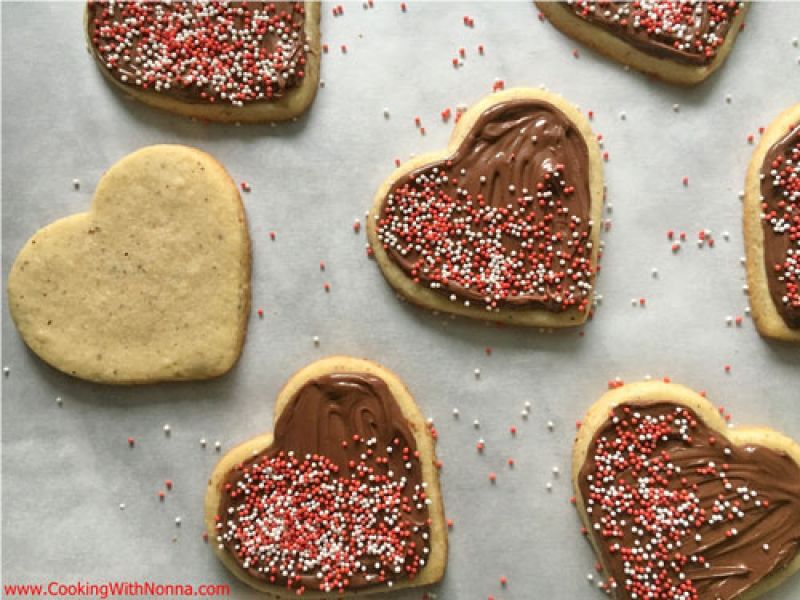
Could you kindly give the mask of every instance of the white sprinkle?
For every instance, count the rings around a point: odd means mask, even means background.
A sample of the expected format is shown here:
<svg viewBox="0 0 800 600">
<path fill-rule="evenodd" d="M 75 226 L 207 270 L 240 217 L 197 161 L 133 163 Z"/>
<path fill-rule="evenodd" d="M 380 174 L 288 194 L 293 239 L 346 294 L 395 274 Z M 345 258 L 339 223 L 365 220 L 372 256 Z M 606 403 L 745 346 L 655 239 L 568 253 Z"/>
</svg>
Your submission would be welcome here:
<svg viewBox="0 0 800 600">
<path fill-rule="evenodd" d="M 769 544 L 764 543 L 762 547 L 765 552 L 768 552 L 770 547 L 769 548 Z"/>
<path fill-rule="evenodd" d="M 552 473 L 556 476 L 558 476 L 560 472 L 559 467 L 555 466 L 552 469 Z"/>
<path fill-rule="evenodd" d="M 319 346 L 320 344 L 320 340 L 318 336 L 313 336 L 313 338 L 312 339 L 315 346 Z"/>
<path fill-rule="evenodd" d="M 199 441 L 202 448 L 205 448 L 207 444 L 207 442 L 205 438 L 201 438 Z"/>
<path fill-rule="evenodd" d="M 622 120 L 626 120 L 626 114 L 624 111 L 620 111 L 619 116 L 620 119 Z"/>
<path fill-rule="evenodd" d="M 524 404 L 524 408 L 526 409 L 530 409 L 532 405 L 530 401 L 526 401 Z"/>
<path fill-rule="evenodd" d="M 72 180 L 72 181 L 73 188 L 76 190 L 80 189 L 80 180 L 76 178 Z"/>
<path fill-rule="evenodd" d="M 478 419 L 476 419 L 473 421 L 473 425 L 475 429 L 478 429 L 480 427 L 480 423 Z"/>
<path fill-rule="evenodd" d="M 384 107 L 383 109 L 383 113 L 384 117 L 388 119 L 390 116 L 390 112 L 388 107 Z"/>
<path fill-rule="evenodd" d="M 588 575 L 587 573 L 587 579 L 590 583 L 591 582 L 595 579 L 594 578 L 593 574 L 589 573 Z"/>
<path fill-rule="evenodd" d="M 554 425 L 553 421 L 549 421 L 548 420 L 547 425 L 548 430 L 553 431 L 554 429 Z"/>
<path fill-rule="evenodd" d="M 730 94 L 726 94 L 725 98 L 725 102 L 727 103 L 731 103 L 732 101 L 732 97 Z"/>
<path fill-rule="evenodd" d="M 458 408 L 453 408 L 453 409 L 452 413 L 454 418 L 458 418 L 459 416 L 459 412 Z"/>
<path fill-rule="evenodd" d="M 60 397 L 56 397 L 56 402 L 60 407 L 63 403 L 63 401 L 61 397 L 59 396 Z"/>
<path fill-rule="evenodd" d="M 677 112 L 676 113 L 680 111 L 680 105 L 676 103 L 672 105 L 672 108 L 673 112 Z"/>
<path fill-rule="evenodd" d="M 169 435 L 171 430 L 170 426 L 169 424 L 165 424 L 163 427 L 163 430 L 166 435 Z"/>
<path fill-rule="evenodd" d="M 175 523 L 178 528 L 181 524 L 181 516 L 180 518 L 179 516 L 175 518 Z"/>
<path fill-rule="evenodd" d="M 7 377 L 9 376 L 10 372 L 10 368 L 6 366 L 7 367 L 3 367 L 3 374 Z"/>
<path fill-rule="evenodd" d="M 215 441 L 215 448 L 218 452 L 221 448 L 221 442 L 219 441 Z"/>
<path fill-rule="evenodd" d="M 480 378 L 480 376 L 481 372 L 479 368 L 477 368 L 474 370 L 474 374 L 476 378 Z"/>
<path fill-rule="evenodd" d="M 124 511 L 126 507 L 127 506 L 123 503 L 120 503 L 119 505 L 119 509 L 122 511 Z"/>
<path fill-rule="evenodd" d="M 651 269 L 651 274 L 653 278 L 657 278 L 659 274 L 659 272 L 658 268 L 654 267 L 652 268 Z"/>
<path fill-rule="evenodd" d="M 545 486 L 548 492 L 552 491 L 552 483 L 547 481 L 546 486 Z"/>
</svg>

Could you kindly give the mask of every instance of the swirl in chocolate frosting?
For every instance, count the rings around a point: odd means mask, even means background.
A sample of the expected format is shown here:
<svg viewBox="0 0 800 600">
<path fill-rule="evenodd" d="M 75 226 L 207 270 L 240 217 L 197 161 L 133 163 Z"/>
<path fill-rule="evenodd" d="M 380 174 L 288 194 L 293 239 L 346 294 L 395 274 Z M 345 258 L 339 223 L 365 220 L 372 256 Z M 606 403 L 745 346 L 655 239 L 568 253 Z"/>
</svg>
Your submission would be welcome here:
<svg viewBox="0 0 800 600">
<path fill-rule="evenodd" d="M 736 446 L 701 420 L 693 411 L 680 405 L 661 403 L 644 406 L 624 405 L 616 408 L 595 435 L 578 479 L 582 499 L 604 564 L 611 568 L 609 584 L 619 598 L 657 598 L 711 600 L 733 600 L 771 573 L 789 564 L 800 548 L 800 467 L 785 453 L 757 445 Z"/>
<path fill-rule="evenodd" d="M 764 258 L 769 291 L 775 307 L 787 326 L 793 329 L 800 329 L 800 123 L 793 127 L 766 152 L 761 174 L 761 196 Z"/>
<path fill-rule="evenodd" d="M 682 1 L 668 0 L 637 0 L 630 2 L 578 0 L 568 0 L 562 3 L 564 9 L 622 39 L 639 50 L 658 58 L 664 58 L 690 65 L 703 66 L 714 60 L 730 29 L 731 23 L 745 3 L 729 1 L 717 2 L 701 0 Z"/>
<path fill-rule="evenodd" d="M 389 584 L 404 578 L 412 579 L 426 564 L 430 547 L 426 488 L 413 431 L 385 382 L 374 375 L 358 373 L 332 373 L 306 382 L 284 408 L 277 421 L 272 445 L 227 475 L 219 511 L 220 543 L 249 574 L 268 583 L 285 586 L 301 593 L 306 590 L 339 591 Z"/>
<path fill-rule="evenodd" d="M 591 302 L 593 273 L 588 149 L 580 131 L 556 106 L 541 100 L 518 99 L 498 103 L 482 113 L 452 157 L 415 170 L 391 185 L 377 224 L 378 236 L 391 260 L 413 280 L 467 306 L 474 304 L 488 309 L 538 307 L 557 312 L 573 308 L 586 312 Z"/>
</svg>

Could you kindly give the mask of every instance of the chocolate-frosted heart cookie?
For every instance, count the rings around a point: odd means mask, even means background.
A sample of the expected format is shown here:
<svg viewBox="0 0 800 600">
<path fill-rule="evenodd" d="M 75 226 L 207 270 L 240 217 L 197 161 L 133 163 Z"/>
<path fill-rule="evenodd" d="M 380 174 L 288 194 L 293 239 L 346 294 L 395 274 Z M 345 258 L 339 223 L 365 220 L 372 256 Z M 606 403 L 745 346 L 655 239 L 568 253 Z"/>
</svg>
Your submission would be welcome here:
<svg viewBox="0 0 800 600">
<path fill-rule="evenodd" d="M 800 342 L 800 103 L 783 112 L 767 129 L 753 154 L 747 174 L 745 185 L 744 227 L 749 291 L 753 318 L 758 330 L 763 336 L 790 342 Z"/>
<path fill-rule="evenodd" d="M 424 307 L 469 317 L 531 326 L 560 327 L 583 324 L 591 310 L 599 247 L 599 224 L 603 198 L 603 176 L 599 149 L 586 119 L 559 96 L 540 90 L 520 88 L 494 94 L 466 111 L 457 124 L 447 150 L 412 159 L 396 170 L 377 192 L 366 228 L 373 253 L 388 282 L 407 299 Z"/>
<path fill-rule="evenodd" d="M 373 362 L 338 356 L 316 361 L 293 376 L 280 393 L 276 403 L 274 433 L 261 435 L 240 445 L 224 456 L 211 475 L 205 503 L 206 524 L 217 555 L 236 576 L 253 588 L 282 597 L 338 597 L 425 585 L 442 579 L 447 559 L 447 537 L 432 435 L 407 389 L 395 375 Z"/>
<path fill-rule="evenodd" d="M 652 598 L 698 600 L 742 600 L 756 598 L 800 569 L 800 445 L 769 428 L 729 427 L 718 411 L 702 396 L 682 386 L 658 381 L 628 384 L 607 393 L 589 409 L 575 441 L 572 470 L 577 508 L 607 577 L 604 587 L 620 600 Z"/>
<path fill-rule="evenodd" d="M 104 75 L 131 96 L 149 105 L 183 115 L 215 121 L 237 121 L 246 122 L 287 120 L 305 111 L 314 99 L 319 81 L 320 47 L 320 2 L 235 2 L 227 0 L 155 2 L 147 0 L 91 0 L 87 4 L 85 26 L 90 51 Z"/>
<path fill-rule="evenodd" d="M 553 25 L 567 35 L 624 64 L 668 82 L 685 85 L 692 85 L 701 82 L 719 68 L 733 47 L 735 39 L 743 25 L 748 4 L 744 2 L 724 1 L 657 1 L 611 2 L 576 0 L 554 2 L 536 1 L 537 6 Z"/>
<path fill-rule="evenodd" d="M 69 375 L 104 383 L 141 383 L 208 378 L 226 373 L 242 353 L 250 302 L 250 243 L 244 211 L 237 187 L 219 161 L 197 149 L 175 145 L 159 145 L 144 148 L 120 160 L 105 173 L 98 184 L 90 211 L 58 220 L 35 233 L 18 254 L 8 277 L 8 302 L 11 315 L 25 343 L 46 362 Z"/>
</svg>

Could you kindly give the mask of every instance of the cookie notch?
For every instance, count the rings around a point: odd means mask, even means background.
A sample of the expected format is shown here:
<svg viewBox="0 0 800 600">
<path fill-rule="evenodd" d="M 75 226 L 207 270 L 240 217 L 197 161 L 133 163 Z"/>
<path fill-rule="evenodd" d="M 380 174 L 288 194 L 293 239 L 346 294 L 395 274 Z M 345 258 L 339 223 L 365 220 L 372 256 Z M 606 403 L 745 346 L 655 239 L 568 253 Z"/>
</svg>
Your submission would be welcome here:
<svg viewBox="0 0 800 600">
<path fill-rule="evenodd" d="M 462 114 L 445 149 L 418 156 L 402 164 L 382 183 L 375 196 L 366 224 L 368 238 L 372 252 L 385 278 L 398 294 L 419 307 L 470 318 L 532 327 L 555 328 L 578 326 L 587 321 L 591 308 L 591 299 L 585 311 L 574 309 L 557 312 L 542 308 L 518 308 L 488 311 L 481 305 L 465 306 L 460 302 L 451 302 L 446 296 L 415 283 L 389 256 L 379 238 L 378 224 L 385 200 L 392 189 L 412 172 L 452 157 L 458 150 L 484 114 L 496 106 L 509 102 L 528 101 L 550 105 L 559 111 L 585 142 L 587 153 L 587 182 L 590 204 L 588 217 L 591 228 L 590 241 L 592 245 L 590 263 L 595 272 L 589 280 L 593 290 L 600 249 L 600 227 L 604 197 L 604 184 L 601 152 L 588 122 L 578 109 L 556 94 L 539 89 L 529 88 L 512 88 L 484 98 Z"/>
<path fill-rule="evenodd" d="M 186 102 L 153 91 L 141 89 L 118 81 L 100 61 L 91 41 L 89 22 L 89 0 L 84 11 L 84 30 L 88 51 L 107 80 L 124 93 L 148 106 L 186 117 L 215 122 L 228 123 L 244 123 L 277 122 L 291 120 L 303 114 L 311 105 L 316 95 L 320 80 L 321 44 L 320 25 L 321 5 L 320 1 L 309 1 L 303 2 L 305 9 L 304 30 L 308 44 L 304 77 L 300 84 L 278 99 L 269 101 L 249 102 L 239 108 L 228 103 L 216 104 L 196 102 Z"/>
<path fill-rule="evenodd" d="M 793 329 L 788 326 L 778 311 L 770 294 L 764 250 L 764 235 L 761 202 L 761 173 L 765 159 L 770 149 L 784 136 L 789 132 L 789 128 L 800 123 L 800 103 L 784 111 L 768 126 L 757 146 L 750 161 L 746 177 L 743 222 L 748 286 L 753 320 L 760 334 L 765 337 L 787 342 L 800 343 L 800 329 Z"/>
<path fill-rule="evenodd" d="M 735 44 L 735 40 L 744 22 L 749 3 L 745 3 L 732 22 L 725 40 L 713 60 L 708 65 L 698 66 L 683 64 L 672 60 L 659 58 L 638 49 L 630 43 L 597 25 L 588 22 L 574 14 L 566 4 L 560 1 L 550 1 L 536 0 L 535 5 L 553 26 L 567 36 L 580 42 L 605 56 L 653 77 L 669 83 L 686 86 L 696 85 L 705 80 L 723 64 Z"/>
<path fill-rule="evenodd" d="M 448 549 L 446 523 L 436 464 L 434 441 L 425 421 L 413 398 L 399 377 L 387 369 L 371 361 L 344 356 L 332 356 L 312 363 L 294 374 L 279 392 L 275 406 L 273 422 L 274 427 L 295 396 L 311 381 L 333 374 L 365 374 L 376 377 L 384 382 L 409 426 L 417 446 L 423 479 L 427 484 L 430 543 L 430 551 L 426 564 L 412 581 L 406 578 L 398 580 L 391 586 L 384 585 L 345 590 L 341 593 L 307 590 L 300 598 L 336 598 L 372 594 L 433 584 L 441 580 L 446 568 Z M 223 487 L 227 476 L 244 461 L 271 448 L 274 440 L 273 433 L 269 432 L 257 436 L 233 448 L 220 460 L 210 476 L 205 501 L 205 524 L 214 552 L 220 560 L 239 580 L 271 597 L 284 599 L 297 598 L 296 592 L 277 585 L 271 585 L 249 574 L 223 549 L 217 543 L 216 514 L 222 504 Z"/>
<path fill-rule="evenodd" d="M 251 253 L 245 213 L 236 184 L 219 161 L 198 149 L 176 145 L 159 145 L 142 148 L 117 162 L 99 180 L 89 211 L 62 218 L 38 230 L 21 249 L 8 275 L 9 311 L 26 345 L 45 362 L 68 375 L 100 383 L 131 384 L 204 379 L 219 376 L 231 369 L 240 356 L 244 343 L 250 306 Z"/>
<path fill-rule="evenodd" d="M 592 523 L 587 514 L 585 500 L 582 495 L 579 478 L 584 464 L 591 455 L 593 440 L 600 429 L 607 424 L 611 411 L 620 406 L 645 407 L 662 403 L 684 407 L 694 412 L 707 427 L 719 434 L 718 440 L 728 440 L 731 446 L 741 447 L 756 445 L 787 456 L 800 470 L 800 446 L 797 442 L 773 429 L 762 426 L 738 426 L 730 428 L 720 413 L 705 397 L 682 385 L 657 381 L 631 383 L 607 392 L 589 408 L 575 437 L 572 458 L 572 483 L 575 495 L 575 505 L 583 526 L 586 530 L 595 555 L 602 565 L 604 574 L 612 572 L 604 553 L 600 551 L 598 536 L 592 535 Z M 787 565 L 768 573 L 741 594 L 735 596 L 737 600 L 753 600 L 777 586 L 800 570 L 800 550 Z M 627 598 L 621 590 L 617 593 L 620 598 Z"/>
</svg>

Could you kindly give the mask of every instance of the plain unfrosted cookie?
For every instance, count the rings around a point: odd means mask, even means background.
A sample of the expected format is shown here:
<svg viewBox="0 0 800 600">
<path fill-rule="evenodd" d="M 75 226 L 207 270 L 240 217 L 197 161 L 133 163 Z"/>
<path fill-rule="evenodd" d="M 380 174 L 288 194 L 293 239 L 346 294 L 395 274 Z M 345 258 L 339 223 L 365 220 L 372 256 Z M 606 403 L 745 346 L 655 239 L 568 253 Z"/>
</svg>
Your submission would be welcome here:
<svg viewBox="0 0 800 600">
<path fill-rule="evenodd" d="M 800 103 L 784 111 L 766 130 L 754 152 L 746 175 L 744 206 L 744 229 L 749 293 L 753 319 L 762 336 L 789 342 L 800 343 Z"/>
<path fill-rule="evenodd" d="M 232 2 L 225 0 L 176 2 L 170 3 L 137 0 L 122 3 L 90 0 L 86 7 L 85 28 L 89 50 L 101 71 L 112 83 L 142 103 L 182 115 L 211 121 L 232 122 L 284 121 L 296 117 L 308 108 L 316 95 L 320 74 L 320 2 Z"/>
<path fill-rule="evenodd" d="M 730 427 L 720 413 L 705 397 L 680 385 L 660 382 L 643 382 L 624 385 L 606 393 L 590 408 L 582 422 L 573 447 L 572 477 L 578 513 L 602 567 L 603 586 L 618 600 L 653 597 L 692 598 L 699 600 L 750 600 L 773 588 L 800 569 L 800 444 L 767 427 Z"/>
<path fill-rule="evenodd" d="M 552 1 L 536 1 L 537 7 L 557 29 L 612 59 L 667 82 L 683 85 L 694 85 L 706 79 L 724 62 L 733 47 L 736 37 L 743 26 L 748 3 L 723 1 L 709 2 L 694 0 L 690 2 L 643 2 L 639 3 L 572 0 L 568 2 Z"/>
<path fill-rule="evenodd" d="M 563 327 L 583 324 L 591 311 L 599 248 L 600 222 L 604 189 L 600 150 L 588 123 L 575 107 L 551 92 L 519 87 L 490 95 L 461 115 L 445 150 L 417 157 L 401 165 L 379 188 L 368 217 L 367 232 L 372 251 L 387 281 L 405 298 L 422 307 L 473 318 L 539 327 Z"/>
<path fill-rule="evenodd" d="M 173 144 L 146 147 L 125 157 L 108 170 L 98 183 L 90 212 L 72 215 L 41 228 L 22 248 L 11 269 L 8 281 L 8 299 L 11 314 L 24 341 L 37 355 L 57 369 L 79 378 L 106 383 L 138 383 L 209 378 L 225 373 L 235 364 L 243 345 L 250 302 L 250 243 L 245 216 L 238 190 L 223 166 L 208 154 L 196 149 Z"/>
<path fill-rule="evenodd" d="M 224 565 L 249 586 L 277 598 L 336 598 L 383 592 L 437 583 L 443 576 L 447 560 L 447 535 L 432 433 L 405 386 L 397 376 L 373 362 L 344 356 L 335 356 L 317 361 L 293 375 L 278 395 L 274 413 L 274 432 L 252 438 L 227 453 L 212 472 L 205 500 L 205 521 L 211 545 Z"/>
</svg>

